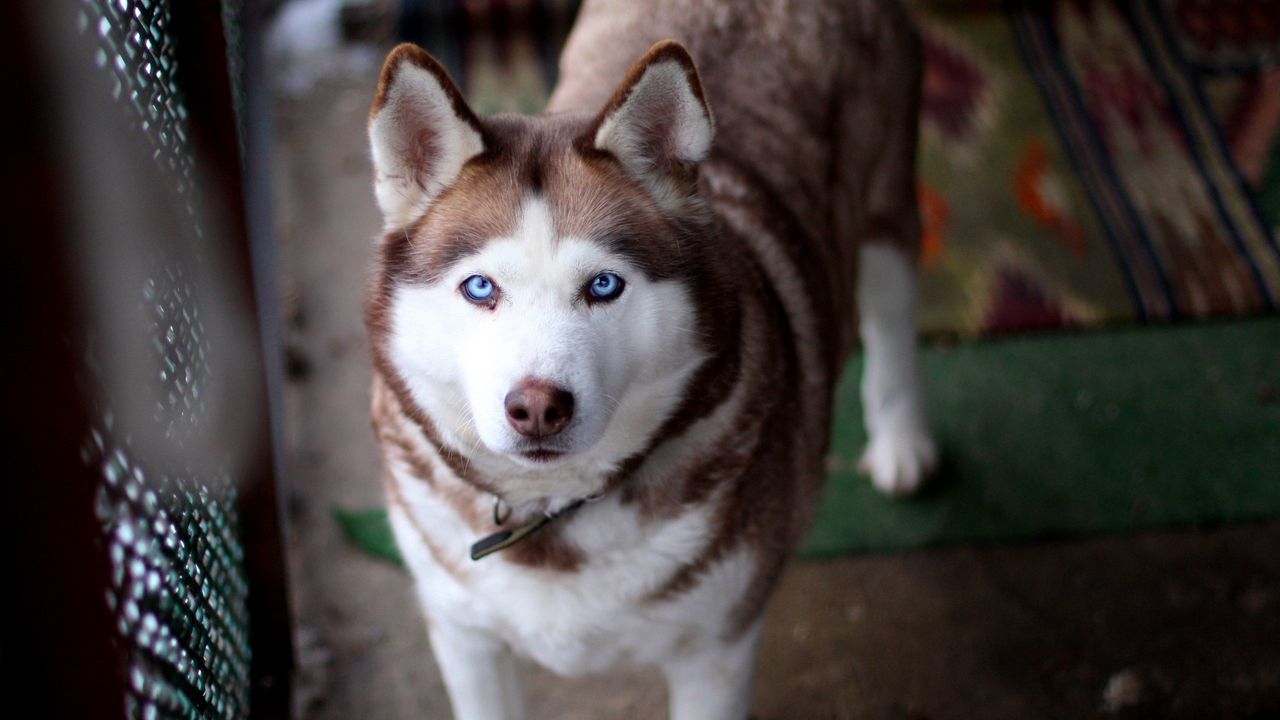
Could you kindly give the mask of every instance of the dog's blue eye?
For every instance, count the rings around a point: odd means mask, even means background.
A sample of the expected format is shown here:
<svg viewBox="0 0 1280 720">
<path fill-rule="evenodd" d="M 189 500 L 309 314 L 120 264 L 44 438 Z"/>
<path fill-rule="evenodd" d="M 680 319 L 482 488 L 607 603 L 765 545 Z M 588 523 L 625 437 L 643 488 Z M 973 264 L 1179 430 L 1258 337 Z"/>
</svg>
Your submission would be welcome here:
<svg viewBox="0 0 1280 720">
<path fill-rule="evenodd" d="M 611 272 L 605 272 L 597 275 L 590 282 L 588 288 L 591 298 L 600 301 L 610 301 L 616 299 L 621 293 L 625 284 L 621 277 Z"/>
<path fill-rule="evenodd" d="M 494 294 L 495 290 L 495 284 L 488 278 L 481 275 L 472 275 L 465 280 L 461 287 L 464 294 L 468 299 L 474 302 L 484 302 L 490 300 Z"/>
</svg>

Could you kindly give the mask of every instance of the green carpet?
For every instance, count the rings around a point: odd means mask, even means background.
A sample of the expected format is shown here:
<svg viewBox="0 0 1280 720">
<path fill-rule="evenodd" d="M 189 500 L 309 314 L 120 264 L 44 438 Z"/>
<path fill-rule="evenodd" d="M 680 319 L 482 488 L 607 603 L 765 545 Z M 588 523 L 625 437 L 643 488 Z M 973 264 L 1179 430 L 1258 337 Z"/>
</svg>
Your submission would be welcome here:
<svg viewBox="0 0 1280 720">
<path fill-rule="evenodd" d="M 1250 320 L 1033 337 L 925 348 L 923 362 L 932 423 L 942 454 L 942 468 L 934 483 L 916 497 L 904 500 L 884 499 L 854 467 L 865 440 L 857 391 L 861 357 L 850 363 L 838 392 L 830 475 L 820 513 L 802 554 L 810 556 L 893 551 L 940 544 L 1112 533 L 1179 524 L 1212 524 L 1280 515 L 1280 317 Z M 335 512 L 348 538 L 373 555 L 398 560 L 383 510 Z"/>
<path fill-rule="evenodd" d="M 887 551 L 950 543 L 1119 532 L 1160 526 L 1215 523 L 1280 515 L 1280 317 L 1250 320 L 1033 337 L 925 349 L 923 363 L 931 420 L 942 454 L 942 470 L 934 485 L 915 498 L 894 501 L 879 496 L 854 467 L 865 438 L 858 401 L 859 358 L 850 364 L 838 393 L 831 472 L 819 516 L 804 552 L 810 556 Z"/>
</svg>

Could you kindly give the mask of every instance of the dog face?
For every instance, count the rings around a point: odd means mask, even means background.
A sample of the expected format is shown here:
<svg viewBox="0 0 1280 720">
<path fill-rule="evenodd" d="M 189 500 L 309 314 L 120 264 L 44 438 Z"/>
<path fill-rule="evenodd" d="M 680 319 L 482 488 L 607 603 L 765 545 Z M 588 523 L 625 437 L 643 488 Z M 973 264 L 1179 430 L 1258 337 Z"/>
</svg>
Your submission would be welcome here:
<svg viewBox="0 0 1280 720">
<path fill-rule="evenodd" d="M 405 285 L 397 292 L 392 305 L 391 357 L 419 403 L 462 443 L 479 441 L 487 451 L 531 462 L 545 462 L 588 451 L 601 441 L 612 424 L 619 433 L 599 455 L 616 457 L 627 438 L 639 431 L 655 399 L 680 392 L 680 380 L 698 355 L 689 331 L 695 323 L 689 294 L 679 282 L 652 279 L 637 263 L 590 238 L 559 233 L 547 200 L 532 194 L 522 197 L 512 232 L 487 239 L 477 251 L 459 258 L 430 283 Z"/>
<path fill-rule="evenodd" d="M 656 47 L 634 69 L 599 115 L 476 118 L 440 66 L 419 49 L 402 45 L 387 59 L 370 123 L 377 199 L 386 219 L 382 274 L 370 311 L 376 356 L 449 443 L 466 454 L 504 460 L 523 470 L 572 464 L 603 471 L 638 451 L 680 400 L 689 378 L 709 353 L 700 338 L 700 299 L 712 291 L 698 248 L 706 214 L 696 196 L 696 165 L 709 151 L 713 127 L 690 58 L 678 45 Z"/>
</svg>

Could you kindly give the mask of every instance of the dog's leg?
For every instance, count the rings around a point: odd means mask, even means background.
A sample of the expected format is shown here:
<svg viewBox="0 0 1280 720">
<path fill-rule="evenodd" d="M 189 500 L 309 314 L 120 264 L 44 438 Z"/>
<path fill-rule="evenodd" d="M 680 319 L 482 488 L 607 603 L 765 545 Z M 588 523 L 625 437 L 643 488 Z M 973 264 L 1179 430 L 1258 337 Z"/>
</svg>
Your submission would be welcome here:
<svg viewBox="0 0 1280 720">
<path fill-rule="evenodd" d="M 454 712 L 455 720 L 522 720 L 524 716 L 522 690 L 514 660 L 508 648 L 498 640 L 486 634 L 451 623 L 432 620 L 429 634 L 432 648 L 439 665 Z"/>
<path fill-rule="evenodd" d="M 859 464 L 880 491 L 895 495 L 914 492 L 936 465 L 936 450 L 927 430 L 916 342 L 916 260 L 919 251 L 920 231 L 916 190 L 916 158 L 921 69 L 921 47 L 906 13 L 897 4 L 877 2 L 866 33 L 876 42 L 874 71 L 853 59 L 847 75 L 850 84 L 840 118 L 838 188 L 845 200 L 837 214 L 837 230 L 858 238 L 857 289 L 859 332 L 863 343 L 865 364 L 862 386 L 863 411 L 870 441 Z"/>
<path fill-rule="evenodd" d="M 662 668 L 668 684 L 670 700 L 670 720 L 746 720 L 750 706 L 755 662 L 761 622 L 757 623 L 734 643 L 708 648 L 669 661 Z"/>
<path fill-rule="evenodd" d="M 887 494 L 895 495 L 913 492 L 936 464 L 936 451 L 926 425 L 919 368 L 916 334 L 916 269 L 912 260 L 901 247 L 883 243 L 865 243 L 859 250 L 858 304 L 865 363 L 861 386 L 863 409 L 869 442 L 859 466 L 870 475 L 875 487 Z"/>
</svg>

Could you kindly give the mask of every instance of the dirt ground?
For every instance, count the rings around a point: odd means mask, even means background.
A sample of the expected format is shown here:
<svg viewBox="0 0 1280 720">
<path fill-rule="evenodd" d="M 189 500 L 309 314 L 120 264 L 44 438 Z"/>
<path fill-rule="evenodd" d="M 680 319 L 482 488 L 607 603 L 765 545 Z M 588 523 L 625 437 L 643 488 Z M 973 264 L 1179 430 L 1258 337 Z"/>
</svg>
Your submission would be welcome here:
<svg viewBox="0 0 1280 720">
<path fill-rule="evenodd" d="M 847 718 L 924 719 L 1131 718 L 1280 718 L 1280 522 L 1250 526 L 1004 547 L 960 548 L 793 564 L 770 605 L 752 714 L 759 720 Z M 448 705 L 404 571 L 366 556 L 343 541 L 330 512 L 336 507 L 361 508 L 381 504 L 378 463 L 367 418 L 369 365 L 360 316 L 362 290 L 379 221 L 372 198 L 364 129 L 374 79 L 327 80 L 305 97 L 277 103 L 276 198 L 290 320 L 289 448 L 290 567 L 300 664 L 297 692 L 299 714 L 309 720 L 448 718 Z M 567 681 L 530 667 L 527 677 L 532 719 L 662 718 L 666 694 L 654 673 L 620 673 Z"/>
</svg>

